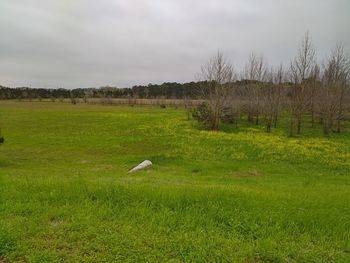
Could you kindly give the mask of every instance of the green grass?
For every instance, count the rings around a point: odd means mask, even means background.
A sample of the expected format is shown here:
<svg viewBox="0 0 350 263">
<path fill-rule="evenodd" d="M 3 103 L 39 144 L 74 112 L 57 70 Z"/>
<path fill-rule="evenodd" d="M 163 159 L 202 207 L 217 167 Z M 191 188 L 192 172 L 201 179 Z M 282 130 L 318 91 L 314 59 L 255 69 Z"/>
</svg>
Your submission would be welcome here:
<svg viewBox="0 0 350 263">
<path fill-rule="evenodd" d="M 5 142 L 0 148 L 0 261 L 21 262 L 284 262 L 350 262 L 350 132 L 324 137 L 318 130 L 305 128 L 303 137 L 288 138 L 285 128 L 274 130 L 272 134 L 265 133 L 263 127 L 243 126 L 237 130 L 225 126 L 224 132 L 210 132 L 197 129 L 194 122 L 188 121 L 183 110 L 171 108 L 76 105 L 50 103 L 0 102 L 0 123 Z M 131 174 L 126 173 L 129 168 L 148 158 L 155 164 L 150 169 Z"/>
</svg>

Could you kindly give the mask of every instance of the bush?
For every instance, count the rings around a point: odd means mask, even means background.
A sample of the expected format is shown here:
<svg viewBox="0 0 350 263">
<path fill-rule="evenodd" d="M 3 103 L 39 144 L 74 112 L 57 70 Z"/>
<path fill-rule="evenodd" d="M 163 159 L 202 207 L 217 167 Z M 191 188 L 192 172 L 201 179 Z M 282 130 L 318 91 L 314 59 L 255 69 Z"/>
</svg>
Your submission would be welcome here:
<svg viewBox="0 0 350 263">
<path fill-rule="evenodd" d="M 203 103 L 198 106 L 192 110 L 192 115 L 194 119 L 195 119 L 207 129 L 211 129 L 214 117 L 207 103 Z M 219 118 L 222 123 L 235 124 L 236 124 L 237 127 L 237 113 L 233 107 L 225 107 L 221 112 Z"/>
<path fill-rule="evenodd" d="M 0 144 L 4 143 L 5 140 L 4 137 L 0 137 Z"/>
<path fill-rule="evenodd" d="M 203 103 L 196 107 L 192 110 L 192 114 L 193 118 L 197 120 L 200 124 L 204 125 L 205 128 L 210 128 L 210 125 L 212 116 L 211 112 L 207 103 Z"/>
</svg>

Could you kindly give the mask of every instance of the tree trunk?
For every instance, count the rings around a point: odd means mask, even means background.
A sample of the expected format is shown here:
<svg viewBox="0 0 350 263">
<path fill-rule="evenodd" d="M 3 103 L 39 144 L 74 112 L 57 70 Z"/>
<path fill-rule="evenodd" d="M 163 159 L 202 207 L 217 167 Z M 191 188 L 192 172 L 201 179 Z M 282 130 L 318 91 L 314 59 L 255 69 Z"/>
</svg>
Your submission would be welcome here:
<svg viewBox="0 0 350 263">
<path fill-rule="evenodd" d="M 289 134 L 290 132 L 290 137 L 293 137 L 294 135 L 294 116 L 291 116 L 290 125 L 290 129 Z"/>
<path fill-rule="evenodd" d="M 297 134 L 299 135 L 301 132 L 301 117 L 302 119 L 300 112 L 297 117 Z"/>
<path fill-rule="evenodd" d="M 337 124 L 337 133 L 340 133 L 341 131 L 341 121 L 338 117 Z"/>
<path fill-rule="evenodd" d="M 274 115 L 274 119 L 273 124 L 274 128 L 277 128 L 278 117 L 278 113 L 275 113 Z"/>
<path fill-rule="evenodd" d="M 311 128 L 314 128 L 314 110 L 312 105 L 311 114 Z"/>
</svg>

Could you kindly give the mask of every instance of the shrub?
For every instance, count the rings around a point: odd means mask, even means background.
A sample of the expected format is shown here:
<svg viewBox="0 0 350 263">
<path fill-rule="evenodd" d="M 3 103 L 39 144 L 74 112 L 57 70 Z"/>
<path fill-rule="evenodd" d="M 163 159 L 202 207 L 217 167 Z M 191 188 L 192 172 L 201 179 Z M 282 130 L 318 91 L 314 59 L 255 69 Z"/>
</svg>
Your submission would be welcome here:
<svg viewBox="0 0 350 263">
<path fill-rule="evenodd" d="M 193 109 L 192 111 L 192 115 L 194 119 L 195 119 L 207 129 L 210 129 L 211 122 L 212 116 L 210 109 L 207 103 L 203 103 Z"/>
</svg>

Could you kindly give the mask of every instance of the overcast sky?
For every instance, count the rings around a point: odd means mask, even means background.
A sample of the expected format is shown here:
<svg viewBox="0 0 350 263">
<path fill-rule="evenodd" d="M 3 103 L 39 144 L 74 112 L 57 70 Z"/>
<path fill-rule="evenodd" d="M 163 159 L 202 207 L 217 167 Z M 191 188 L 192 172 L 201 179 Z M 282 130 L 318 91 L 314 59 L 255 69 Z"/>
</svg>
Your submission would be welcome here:
<svg viewBox="0 0 350 263">
<path fill-rule="evenodd" d="M 241 69 L 251 51 L 262 54 L 273 64 L 289 61 L 294 55 L 303 33 L 308 30 L 317 49 L 319 58 L 323 58 L 338 41 L 342 41 L 349 52 L 350 42 L 350 0 L 170 0 L 15 0 L 0 0 L 0 84 L 12 87 L 18 86 L 75 88 L 108 85 L 123 87 L 139 84 L 160 83 L 167 81 L 187 82 L 195 79 L 195 75 L 205 61 L 219 49 L 229 57 L 237 69 Z"/>
</svg>

